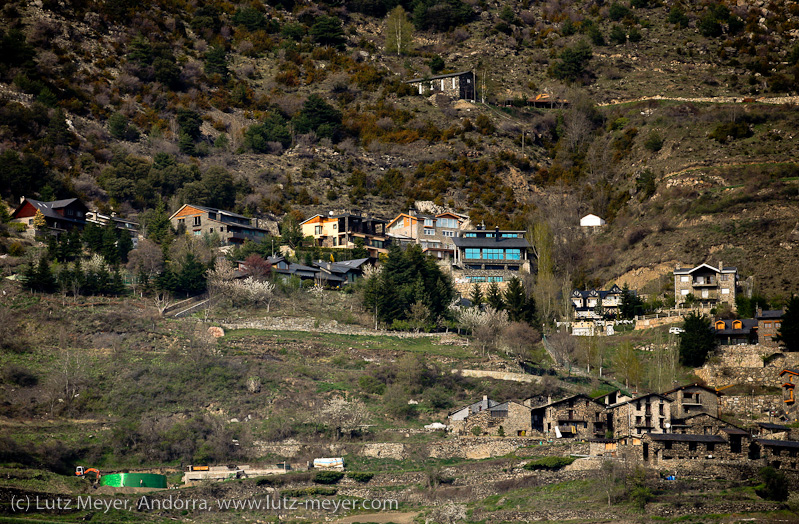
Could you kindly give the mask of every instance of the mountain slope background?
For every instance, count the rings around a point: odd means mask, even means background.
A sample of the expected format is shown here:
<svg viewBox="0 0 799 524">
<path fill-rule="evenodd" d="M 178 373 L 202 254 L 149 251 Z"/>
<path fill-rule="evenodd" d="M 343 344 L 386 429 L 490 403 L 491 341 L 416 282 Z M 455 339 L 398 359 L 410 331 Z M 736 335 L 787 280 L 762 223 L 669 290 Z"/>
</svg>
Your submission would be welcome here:
<svg viewBox="0 0 799 524">
<path fill-rule="evenodd" d="M 394 2 L 208 2 L 111 0 L 104 2 L 80 1 L 6 2 L 3 8 L 0 62 L 0 189 L 10 208 L 22 195 L 50 198 L 80 196 L 104 210 L 135 217 L 165 200 L 171 210 L 189 200 L 252 214 L 304 216 L 331 208 L 360 209 L 389 217 L 424 199 L 471 215 L 473 222 L 523 229 L 543 220 L 555 231 L 557 272 L 578 287 L 624 281 L 668 296 L 668 273 L 676 263 L 723 262 L 754 278 L 755 289 L 771 297 L 784 296 L 799 288 L 796 253 L 797 197 L 795 151 L 799 8 L 795 2 L 524 2 L 518 3 L 438 1 Z M 471 69 L 478 77 L 478 104 L 414 94 L 404 79 Z M 386 16 L 399 5 L 413 25 L 412 45 L 401 55 L 385 51 Z M 608 219 L 607 229 L 587 236 L 576 228 L 578 217 L 591 211 Z M 523 101 L 545 91 L 555 102 L 551 108 L 535 108 Z"/>
</svg>

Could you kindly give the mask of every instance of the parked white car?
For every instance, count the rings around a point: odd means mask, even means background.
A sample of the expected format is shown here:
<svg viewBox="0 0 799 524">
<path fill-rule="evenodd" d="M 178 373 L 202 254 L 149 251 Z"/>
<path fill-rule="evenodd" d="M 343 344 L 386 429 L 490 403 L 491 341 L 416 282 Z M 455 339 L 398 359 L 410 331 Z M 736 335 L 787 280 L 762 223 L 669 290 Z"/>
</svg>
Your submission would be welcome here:
<svg viewBox="0 0 799 524">
<path fill-rule="evenodd" d="M 685 332 L 685 330 L 684 329 L 680 327 L 674 326 L 669 329 L 669 333 L 672 334 L 680 334 Z"/>
</svg>

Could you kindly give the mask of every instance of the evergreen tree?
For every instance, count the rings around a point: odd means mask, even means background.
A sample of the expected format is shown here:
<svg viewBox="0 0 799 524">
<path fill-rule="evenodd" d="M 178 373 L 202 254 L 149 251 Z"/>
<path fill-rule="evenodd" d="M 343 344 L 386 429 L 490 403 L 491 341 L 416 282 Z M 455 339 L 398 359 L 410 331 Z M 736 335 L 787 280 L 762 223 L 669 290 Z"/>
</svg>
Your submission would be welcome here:
<svg viewBox="0 0 799 524">
<path fill-rule="evenodd" d="M 633 319 L 637 314 L 642 313 L 643 302 L 641 300 L 635 293 L 630 290 L 628 284 L 624 284 L 622 291 L 621 302 L 619 308 L 619 316 L 623 319 Z"/>
<path fill-rule="evenodd" d="M 799 296 L 793 295 L 789 300 L 783 316 L 781 320 L 781 326 L 777 337 L 777 341 L 784 343 L 787 351 L 795 352 L 799 350 Z"/>
<path fill-rule="evenodd" d="M 147 238 L 159 244 L 163 244 L 167 239 L 171 231 L 171 223 L 165 208 L 163 201 L 159 201 L 155 209 L 143 213 L 142 219 L 142 223 L 145 228 Z"/>
<path fill-rule="evenodd" d="M 692 312 L 685 317 L 684 328 L 684 332 L 680 334 L 680 342 L 679 346 L 680 356 L 680 361 L 685 365 L 691 367 L 698 367 L 704 364 L 708 355 L 716 347 L 716 339 L 711 327 L 710 319 L 703 314 L 699 314 Z"/>
<path fill-rule="evenodd" d="M 478 307 L 482 305 L 484 301 L 483 293 L 479 284 L 478 283 L 474 283 L 471 290 L 470 295 L 470 299 L 473 305 Z"/>
<path fill-rule="evenodd" d="M 503 297 L 508 314 L 509 320 L 516 322 L 524 322 L 528 321 L 526 312 L 527 298 L 523 284 L 518 278 L 514 277 L 508 281 Z"/>
<path fill-rule="evenodd" d="M 128 259 L 128 255 L 133 248 L 133 243 L 132 239 L 130 235 L 127 231 L 123 230 L 117 230 L 118 238 L 117 244 L 117 248 L 119 259 L 123 263 L 127 263 Z"/>
<path fill-rule="evenodd" d="M 490 282 L 488 290 L 486 296 L 486 301 L 493 309 L 497 310 L 501 310 L 505 308 L 505 306 L 502 295 L 496 282 Z"/>
<path fill-rule="evenodd" d="M 57 284 L 56 279 L 51 270 L 48 258 L 42 255 L 33 270 L 33 264 L 25 273 L 27 284 L 31 290 L 49 293 L 55 290 Z"/>
<path fill-rule="evenodd" d="M 103 229 L 96 225 L 89 223 L 84 228 L 82 238 L 83 244 L 91 251 L 97 253 L 101 252 L 103 245 Z"/>
<path fill-rule="evenodd" d="M 117 245 L 118 239 L 116 228 L 110 221 L 103 229 L 102 234 L 102 243 L 101 254 L 108 264 L 114 265 L 118 264 L 120 261 L 119 253 Z"/>
<path fill-rule="evenodd" d="M 207 268 L 191 253 L 186 253 L 181 270 L 177 277 L 177 290 L 193 295 L 203 293 L 206 289 L 206 280 L 205 273 Z"/>
<path fill-rule="evenodd" d="M 117 296 L 125 294 L 126 290 L 122 277 L 120 273 L 119 268 L 114 268 L 109 285 L 109 293 Z"/>
<path fill-rule="evenodd" d="M 317 18 L 310 30 L 310 34 L 314 41 L 322 45 L 335 47 L 343 50 L 346 40 L 340 19 L 338 18 L 322 15 Z"/>
<path fill-rule="evenodd" d="M 205 71 L 207 75 L 219 75 L 223 80 L 227 79 L 229 73 L 228 68 L 226 54 L 224 47 L 218 46 L 213 46 L 205 53 Z"/>
</svg>

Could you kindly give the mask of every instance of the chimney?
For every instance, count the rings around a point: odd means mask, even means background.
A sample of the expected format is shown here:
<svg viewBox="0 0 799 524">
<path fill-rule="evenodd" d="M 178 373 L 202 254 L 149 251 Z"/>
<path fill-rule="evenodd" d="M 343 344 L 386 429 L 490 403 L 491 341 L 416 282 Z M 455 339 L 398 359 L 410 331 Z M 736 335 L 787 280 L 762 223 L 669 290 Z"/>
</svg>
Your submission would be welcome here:
<svg viewBox="0 0 799 524">
<path fill-rule="evenodd" d="M 24 202 L 26 197 L 24 195 L 20 197 L 20 204 L 22 204 Z"/>
<path fill-rule="evenodd" d="M 677 264 L 676 262 L 675 269 L 678 270 L 681 268 L 681 264 L 678 262 Z"/>
<path fill-rule="evenodd" d="M 495 226 L 495 241 L 498 242 L 499 242 L 500 235 L 499 234 L 499 227 L 497 226 Z"/>
<path fill-rule="evenodd" d="M 723 263 L 720 259 L 718 265 L 719 272 L 720 270 L 720 273 L 723 269 Z"/>
<path fill-rule="evenodd" d="M 488 396 L 487 395 L 483 395 L 483 401 L 487 401 L 488 400 Z"/>
</svg>

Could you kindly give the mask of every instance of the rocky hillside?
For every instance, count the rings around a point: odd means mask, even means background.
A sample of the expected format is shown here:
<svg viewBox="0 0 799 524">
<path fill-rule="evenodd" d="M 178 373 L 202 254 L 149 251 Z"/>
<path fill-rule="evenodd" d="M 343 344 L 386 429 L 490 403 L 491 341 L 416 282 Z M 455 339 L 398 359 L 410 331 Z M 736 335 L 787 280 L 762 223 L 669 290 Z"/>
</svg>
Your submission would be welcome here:
<svg viewBox="0 0 799 524">
<path fill-rule="evenodd" d="M 23 195 L 51 198 L 79 195 L 103 209 L 134 217 L 165 199 L 171 209 L 188 200 L 258 214 L 305 216 L 327 208 L 358 208 L 389 217 L 421 199 L 471 214 L 473 222 L 520 228 L 545 219 L 557 233 L 556 268 L 577 284 L 606 283 L 624 277 L 643 286 L 641 269 L 660 265 L 650 281 L 679 261 L 686 264 L 722 258 L 755 278 L 765 294 L 787 294 L 799 285 L 793 248 L 796 207 L 794 150 L 797 115 L 792 98 L 799 84 L 799 8 L 795 2 L 577 2 L 555 1 L 513 4 L 456 0 L 401 2 L 230 2 L 49 0 L 30 2 L 4 2 L 0 40 L 0 191 L 10 205 Z M 478 104 L 416 94 L 401 82 L 410 78 L 471 69 L 478 77 Z M 608 218 L 609 228 L 587 240 L 573 228 L 577 216 L 590 211 Z M 413 36 L 397 49 L 386 49 L 386 35 L 393 15 Z M 524 102 L 542 92 L 557 102 L 550 108 L 533 107 Z M 398 4 L 407 13 L 387 15 Z M 742 103 L 763 97 L 774 103 Z"/>
</svg>

